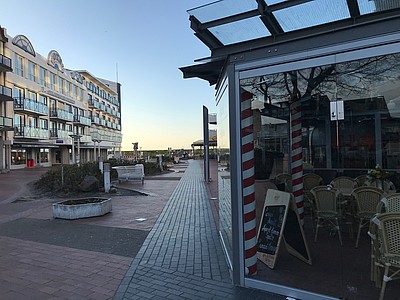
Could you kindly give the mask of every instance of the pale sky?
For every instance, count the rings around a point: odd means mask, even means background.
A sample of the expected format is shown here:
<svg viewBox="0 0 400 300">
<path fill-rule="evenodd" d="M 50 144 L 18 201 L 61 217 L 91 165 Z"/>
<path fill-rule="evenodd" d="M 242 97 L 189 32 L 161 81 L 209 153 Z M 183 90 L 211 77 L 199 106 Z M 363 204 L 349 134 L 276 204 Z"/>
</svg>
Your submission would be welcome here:
<svg viewBox="0 0 400 300">
<path fill-rule="evenodd" d="M 9 35 L 13 37 L 19 34 L 25 35 L 31 42 L 36 52 L 46 57 L 51 50 L 56 50 L 62 58 L 65 68 L 72 69 L 85 69 L 95 76 L 114 81 L 120 82 L 122 86 L 122 150 L 132 150 L 132 142 L 137 142 L 142 150 L 180 148 L 190 149 L 191 143 L 202 138 L 202 106 L 207 106 L 210 113 L 216 112 L 214 97 L 214 86 L 209 86 L 208 82 L 200 79 L 184 79 L 179 67 L 192 65 L 195 59 L 211 56 L 209 49 L 195 37 L 191 29 L 187 10 L 212 2 L 211 0 L 155 0 L 151 1 L 139 0 L 115 0 L 111 1 L 99 0 L 20 0 L 16 1 L 2 1 L 1 6 L 2 14 L 0 25 L 6 28 Z"/>
</svg>

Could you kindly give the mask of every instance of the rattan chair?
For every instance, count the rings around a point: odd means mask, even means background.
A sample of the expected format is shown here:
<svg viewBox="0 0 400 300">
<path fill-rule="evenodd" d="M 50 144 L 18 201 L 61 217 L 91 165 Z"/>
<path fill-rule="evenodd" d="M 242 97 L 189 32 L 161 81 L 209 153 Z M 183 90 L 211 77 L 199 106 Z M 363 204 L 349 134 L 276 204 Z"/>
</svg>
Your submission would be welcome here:
<svg viewBox="0 0 400 300">
<path fill-rule="evenodd" d="M 357 184 L 359 187 L 365 185 L 366 181 L 369 179 L 368 175 L 364 174 L 366 175 L 361 175 L 357 176 L 354 180 L 358 183 Z"/>
<path fill-rule="evenodd" d="M 400 212 L 400 193 L 395 193 L 382 198 L 378 204 L 377 207 L 377 213 L 397 212 Z"/>
<path fill-rule="evenodd" d="M 343 195 L 345 197 L 349 197 L 354 189 L 358 186 L 357 181 L 354 179 L 348 176 L 340 176 L 333 179 L 330 184 L 335 188 L 339 190 Z"/>
<path fill-rule="evenodd" d="M 367 186 L 375 187 L 383 189 L 386 194 L 392 194 L 396 193 L 396 188 L 393 182 L 388 179 L 384 179 L 386 180 L 368 180 L 363 184 Z"/>
<path fill-rule="evenodd" d="M 284 187 L 285 192 L 287 192 L 291 193 L 292 191 L 292 177 L 290 174 L 286 173 L 281 173 L 277 175 L 276 175 L 274 179 L 274 183 L 277 185 L 284 184 L 285 188 Z"/>
<path fill-rule="evenodd" d="M 311 213 L 313 212 L 314 207 L 314 203 L 313 196 L 311 192 L 311 191 L 314 187 L 321 186 L 323 185 L 323 181 L 322 177 L 314 173 L 308 173 L 303 175 L 303 185 L 304 201 L 306 208 L 310 209 Z"/>
<path fill-rule="evenodd" d="M 342 240 L 339 220 L 340 218 L 339 198 L 340 194 L 339 190 L 325 186 L 318 186 L 311 189 L 311 191 L 315 204 L 315 216 L 317 220 L 316 225 L 314 241 L 317 242 L 318 230 L 319 228 L 325 225 L 333 226 L 333 228 L 338 235 L 341 246 L 342 244 Z"/>
<path fill-rule="evenodd" d="M 355 247 L 357 248 L 359 244 L 359 240 L 362 228 L 366 225 L 370 223 L 371 218 L 376 214 L 377 206 L 384 194 L 383 190 L 372 187 L 365 186 L 361 187 L 355 188 L 352 194 L 356 203 L 356 207 L 355 218 L 359 220 L 358 232 Z"/>
<path fill-rule="evenodd" d="M 379 214 L 374 217 L 372 221 L 377 225 L 377 236 L 380 254 L 379 258 L 375 258 L 376 262 L 379 259 L 377 266 L 381 265 L 384 269 L 382 280 L 380 295 L 380 300 L 384 300 L 385 291 L 387 283 L 392 280 L 400 279 L 400 213 L 386 213 L 382 214 Z"/>
</svg>

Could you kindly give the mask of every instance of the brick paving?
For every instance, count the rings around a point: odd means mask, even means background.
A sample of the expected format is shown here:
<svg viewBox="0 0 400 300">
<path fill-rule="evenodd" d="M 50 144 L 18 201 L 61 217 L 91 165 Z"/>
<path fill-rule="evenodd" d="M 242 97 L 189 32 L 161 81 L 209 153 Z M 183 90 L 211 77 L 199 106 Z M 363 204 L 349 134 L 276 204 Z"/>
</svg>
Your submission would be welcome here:
<svg viewBox="0 0 400 300">
<path fill-rule="evenodd" d="M 285 299 L 284 297 L 251 289 L 236 287 L 231 284 L 229 273 L 213 217 L 208 193 L 201 172 L 199 161 L 190 161 L 189 165 L 160 216 L 131 265 L 113 299 L 232 299 Z"/>
<path fill-rule="evenodd" d="M 40 176 L 47 169 L 36 168 L 14 171 L 0 176 L 0 300 L 17 299 L 200 299 L 285 299 L 284 297 L 251 289 L 236 287 L 232 285 L 213 216 L 209 189 L 202 178 L 201 161 L 191 161 L 177 166 L 176 172 L 153 178 L 146 178 L 144 185 L 137 183 L 121 183 L 121 187 L 143 191 L 149 196 L 127 197 L 113 196 L 113 212 L 105 216 L 71 221 L 52 219 L 51 202 L 45 199 L 24 202 L 24 196 L 30 195 L 26 185 Z M 127 251 L 129 244 L 141 247 Z M 141 218 L 147 219 L 142 222 L 135 220 Z M 111 241 L 103 240 L 106 235 Z M 135 242 L 133 236 L 138 238 Z"/>
</svg>

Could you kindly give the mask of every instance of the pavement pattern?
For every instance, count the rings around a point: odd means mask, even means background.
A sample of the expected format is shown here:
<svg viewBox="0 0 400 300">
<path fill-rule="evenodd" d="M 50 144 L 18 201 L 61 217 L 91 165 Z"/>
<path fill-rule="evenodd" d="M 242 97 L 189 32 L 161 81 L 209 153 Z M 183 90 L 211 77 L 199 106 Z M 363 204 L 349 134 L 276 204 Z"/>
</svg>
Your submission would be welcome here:
<svg viewBox="0 0 400 300">
<path fill-rule="evenodd" d="M 62 220 L 52 218 L 52 204 L 57 200 L 31 196 L 27 185 L 48 170 L 44 168 L 14 170 L 7 174 L 0 174 L 0 299 L 198 299 L 285 299 L 285 297 L 247 288 L 236 287 L 232 285 L 214 220 L 205 182 L 202 177 L 201 162 L 196 160 L 176 165 L 176 172 L 154 177 L 146 177 L 144 184 L 128 182 L 121 183 L 119 187 L 144 193 L 130 196 L 112 195 L 113 211 L 106 216 L 76 220 Z"/>
</svg>

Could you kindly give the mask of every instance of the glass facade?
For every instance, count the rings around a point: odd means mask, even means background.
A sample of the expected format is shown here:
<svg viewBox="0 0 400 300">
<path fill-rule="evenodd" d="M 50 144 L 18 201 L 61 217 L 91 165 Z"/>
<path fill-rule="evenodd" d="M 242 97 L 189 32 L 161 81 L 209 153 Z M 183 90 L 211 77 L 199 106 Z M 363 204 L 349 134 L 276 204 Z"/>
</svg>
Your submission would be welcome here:
<svg viewBox="0 0 400 300">
<path fill-rule="evenodd" d="M 319 60 L 305 60 L 300 63 L 248 70 L 240 75 L 240 100 L 245 93 L 250 102 L 253 133 L 254 184 L 258 233 L 260 229 L 260 216 L 265 217 L 263 209 L 267 187 L 259 188 L 260 184 L 268 183 L 283 191 L 294 193 L 297 186 L 303 190 L 302 176 L 313 172 L 322 178 L 322 185 L 327 185 L 340 176 L 356 177 L 367 173 L 378 165 L 390 175 L 389 180 L 396 186 L 394 191 L 384 191 L 388 194 L 400 189 L 400 161 L 398 157 L 400 149 L 400 86 L 398 80 L 400 73 L 400 53 L 371 56 L 367 58 L 342 61 L 333 55 Z M 316 208 L 314 203 L 307 207 L 301 191 L 301 196 L 295 197 L 299 215 L 303 224 L 306 246 L 311 256 L 308 261 L 293 252 L 284 240 L 277 248 L 278 254 L 275 267 L 271 267 L 257 259 L 257 274 L 248 278 L 269 284 L 276 284 L 331 297 L 370 299 L 378 299 L 379 291 L 370 279 L 371 240 L 365 227 L 361 231 L 359 245 L 355 249 L 355 235 L 358 230 L 358 220 L 353 210 L 355 203 L 341 195 L 339 222 L 338 226 L 321 227 L 316 239 Z M 227 100 L 217 103 L 221 130 L 227 122 L 223 116 L 230 110 L 226 107 Z M 219 179 L 220 203 L 230 203 L 228 194 L 225 190 L 226 183 Z M 227 230 L 229 222 L 222 217 L 224 209 L 221 205 L 221 236 L 228 235 Z M 389 299 L 396 299 L 395 289 L 388 289 L 385 296 Z M 285 184 L 278 180 L 282 174 L 287 174 L 291 180 Z M 329 284 L 315 284 L 322 276 Z M 339 242 L 337 230 L 340 230 L 343 245 Z M 300 182 L 296 182 L 294 174 L 300 174 Z M 218 131 L 219 138 L 225 136 Z M 250 126 L 242 123 L 241 128 Z"/>
<path fill-rule="evenodd" d="M 232 247 L 232 219 L 231 198 L 230 153 L 229 114 L 229 96 L 227 83 L 225 82 L 218 99 L 218 114 L 219 118 L 218 123 L 218 181 L 219 216 L 219 225 L 221 237 L 228 259 L 231 263 L 233 254 Z"/>
</svg>

